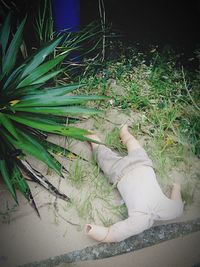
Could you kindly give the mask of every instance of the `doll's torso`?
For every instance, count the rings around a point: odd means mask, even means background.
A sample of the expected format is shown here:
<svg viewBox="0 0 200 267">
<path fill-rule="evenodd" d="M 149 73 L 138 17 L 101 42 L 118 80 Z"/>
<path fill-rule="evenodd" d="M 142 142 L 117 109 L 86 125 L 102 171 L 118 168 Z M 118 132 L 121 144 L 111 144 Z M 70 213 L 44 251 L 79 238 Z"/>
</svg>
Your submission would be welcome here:
<svg viewBox="0 0 200 267">
<path fill-rule="evenodd" d="M 128 209 L 129 216 L 132 216 L 139 212 L 147 214 L 154 220 L 161 220 L 172 219 L 167 217 L 169 217 L 166 211 L 179 204 L 176 203 L 176 202 L 166 197 L 162 191 L 157 181 L 155 173 L 152 167 L 144 166 L 139 167 L 135 168 L 124 176 L 118 183 L 117 186 L 120 193 Z"/>
</svg>

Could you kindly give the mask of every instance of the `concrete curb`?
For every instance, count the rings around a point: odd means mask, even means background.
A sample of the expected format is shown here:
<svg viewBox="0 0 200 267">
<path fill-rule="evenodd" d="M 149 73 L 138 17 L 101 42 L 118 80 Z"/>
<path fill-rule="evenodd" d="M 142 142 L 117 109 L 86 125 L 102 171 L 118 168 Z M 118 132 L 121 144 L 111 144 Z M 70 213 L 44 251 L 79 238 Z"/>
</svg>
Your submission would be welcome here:
<svg viewBox="0 0 200 267">
<path fill-rule="evenodd" d="M 110 257 L 122 254 L 141 249 L 147 247 L 169 240 L 184 236 L 195 232 L 200 231 L 200 218 L 189 221 L 158 226 L 153 227 L 149 229 L 138 235 L 129 238 L 121 242 L 117 243 L 111 243 L 109 244 L 105 243 L 101 243 L 97 245 L 93 246 L 87 247 L 85 249 L 74 251 L 58 256 L 37 262 L 30 263 L 23 265 L 18 266 L 21 267 L 53 267 L 62 263 L 71 263 L 81 261 L 101 259 Z"/>
</svg>

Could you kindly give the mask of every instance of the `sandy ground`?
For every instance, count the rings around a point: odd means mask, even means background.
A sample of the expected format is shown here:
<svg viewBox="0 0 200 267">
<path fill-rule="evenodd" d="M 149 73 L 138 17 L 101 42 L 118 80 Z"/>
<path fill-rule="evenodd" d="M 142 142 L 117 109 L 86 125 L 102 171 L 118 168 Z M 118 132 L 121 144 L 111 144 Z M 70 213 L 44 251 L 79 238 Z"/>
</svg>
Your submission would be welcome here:
<svg viewBox="0 0 200 267">
<path fill-rule="evenodd" d="M 60 179 L 58 176 L 51 172 L 43 165 L 29 157 L 29 161 L 43 173 L 47 176 L 52 183 L 59 187 L 61 191 L 65 193 L 72 198 L 72 204 L 67 203 L 63 200 L 57 199 L 46 191 L 34 183 L 29 183 L 41 215 L 41 219 L 39 219 L 34 211 L 24 199 L 19 195 L 20 207 L 16 207 L 3 186 L 0 186 L 0 212 L 4 211 L 9 208 L 11 212 L 0 216 L 1 220 L 0 225 L 0 266 L 4 267 L 16 266 L 30 262 L 42 260 L 51 257 L 87 247 L 97 243 L 86 236 L 84 232 L 84 224 L 90 222 L 110 224 L 123 218 L 119 210 L 122 202 L 118 192 L 109 185 L 106 180 L 96 167 L 91 163 L 92 159 L 90 148 L 88 144 L 73 141 L 69 144 L 72 150 L 79 153 L 85 158 L 89 160 L 88 162 L 77 159 L 72 162 L 60 157 L 59 159 L 67 169 L 72 170 L 76 166 L 81 172 L 82 177 L 81 183 L 77 183 L 68 179 Z M 183 238 L 170 241 L 132 253 L 115 257 L 111 259 L 99 260 L 95 262 L 95 266 L 170 266 L 190 266 L 200 261 L 199 247 L 200 243 L 200 234 L 196 233 Z M 113 127 L 118 127 L 127 120 L 131 122 L 131 118 L 138 119 L 137 114 L 131 117 L 125 114 L 120 114 L 115 110 L 106 116 L 107 120 L 103 125 L 99 131 L 99 135 L 103 137 L 103 132 L 112 130 Z M 200 207 L 199 190 L 197 187 L 194 203 L 190 206 L 186 207 L 183 216 L 175 221 L 182 221 L 195 218 L 200 217 Z M 81 124 L 82 127 L 96 131 L 96 120 L 90 119 Z M 82 262 L 71 266 L 94 266 L 94 262 Z M 50 137 L 50 140 L 62 144 L 66 141 L 62 138 Z"/>
</svg>

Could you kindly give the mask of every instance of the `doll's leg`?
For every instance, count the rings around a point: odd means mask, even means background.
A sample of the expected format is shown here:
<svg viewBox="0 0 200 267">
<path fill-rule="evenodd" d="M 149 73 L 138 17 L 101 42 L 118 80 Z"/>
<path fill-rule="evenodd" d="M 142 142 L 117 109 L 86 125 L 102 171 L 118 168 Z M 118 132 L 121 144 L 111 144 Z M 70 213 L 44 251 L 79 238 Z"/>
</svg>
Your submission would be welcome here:
<svg viewBox="0 0 200 267">
<path fill-rule="evenodd" d="M 181 191 L 181 185 L 178 183 L 174 183 L 173 186 L 171 194 L 171 199 L 173 200 L 182 202 Z"/>
<path fill-rule="evenodd" d="M 130 153 L 134 150 L 139 149 L 137 148 L 141 148 L 141 146 L 137 140 L 136 140 L 134 136 L 129 133 L 128 129 L 128 125 L 126 124 L 121 128 L 120 133 L 120 137 L 124 145 L 127 147 L 128 153 Z"/>
<path fill-rule="evenodd" d="M 173 186 L 170 199 L 160 200 L 159 203 L 159 210 L 157 215 L 160 217 L 160 220 L 171 220 L 181 216 L 183 212 L 184 208 L 184 204 L 181 197 L 181 188 L 180 184 L 176 183 L 174 183 Z"/>
<path fill-rule="evenodd" d="M 91 146 L 97 162 L 100 168 L 108 178 L 109 182 L 113 184 L 117 182 L 118 178 L 117 174 L 115 171 L 115 167 L 113 169 L 113 166 L 115 166 L 122 160 L 122 157 L 120 156 L 115 152 L 110 149 L 104 145 L 98 144 L 91 142 Z M 94 140 L 101 142 L 100 138 L 98 136 L 94 135 L 88 135 L 88 137 Z"/>
<path fill-rule="evenodd" d="M 88 135 L 87 137 L 96 141 L 101 142 L 100 138 L 96 135 L 90 134 L 92 135 Z M 92 150 L 95 150 L 99 145 L 99 144 L 91 142 L 90 145 L 91 143 Z"/>
</svg>

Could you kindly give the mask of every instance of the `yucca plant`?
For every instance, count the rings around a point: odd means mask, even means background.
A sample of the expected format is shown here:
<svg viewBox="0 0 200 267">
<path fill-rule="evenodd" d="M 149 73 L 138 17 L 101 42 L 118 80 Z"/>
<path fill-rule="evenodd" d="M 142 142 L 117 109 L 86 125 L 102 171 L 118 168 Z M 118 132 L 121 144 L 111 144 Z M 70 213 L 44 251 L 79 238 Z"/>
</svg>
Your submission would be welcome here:
<svg viewBox="0 0 200 267">
<path fill-rule="evenodd" d="M 69 200 L 67 196 L 61 193 L 40 173 L 32 168 L 25 157 L 28 153 L 46 164 L 58 174 L 62 176 L 63 167 L 54 157 L 52 152 L 58 151 L 65 154 L 69 151 L 47 141 L 47 134 L 51 133 L 81 140 L 89 140 L 86 136 L 89 132 L 86 130 L 66 125 L 66 117 L 69 122 L 83 114 L 94 114 L 99 111 L 82 106 L 87 101 L 104 99 L 104 97 L 96 96 L 72 95 L 72 91 L 79 88 L 82 85 L 77 84 L 62 86 L 48 87 L 49 81 L 53 84 L 52 79 L 64 70 L 60 69 L 53 70 L 57 65 L 61 63 L 71 50 L 70 48 L 52 59 L 46 59 L 62 41 L 62 37 L 57 38 L 43 47 L 21 64 L 17 65 L 18 56 L 23 36 L 23 31 L 26 19 L 22 21 L 14 35 L 11 32 L 10 15 L 8 15 L 0 30 L 0 136 L 0 176 L 17 203 L 16 188 L 22 193 L 36 210 L 38 212 L 32 195 L 25 177 L 29 177 L 60 197 Z"/>
</svg>

